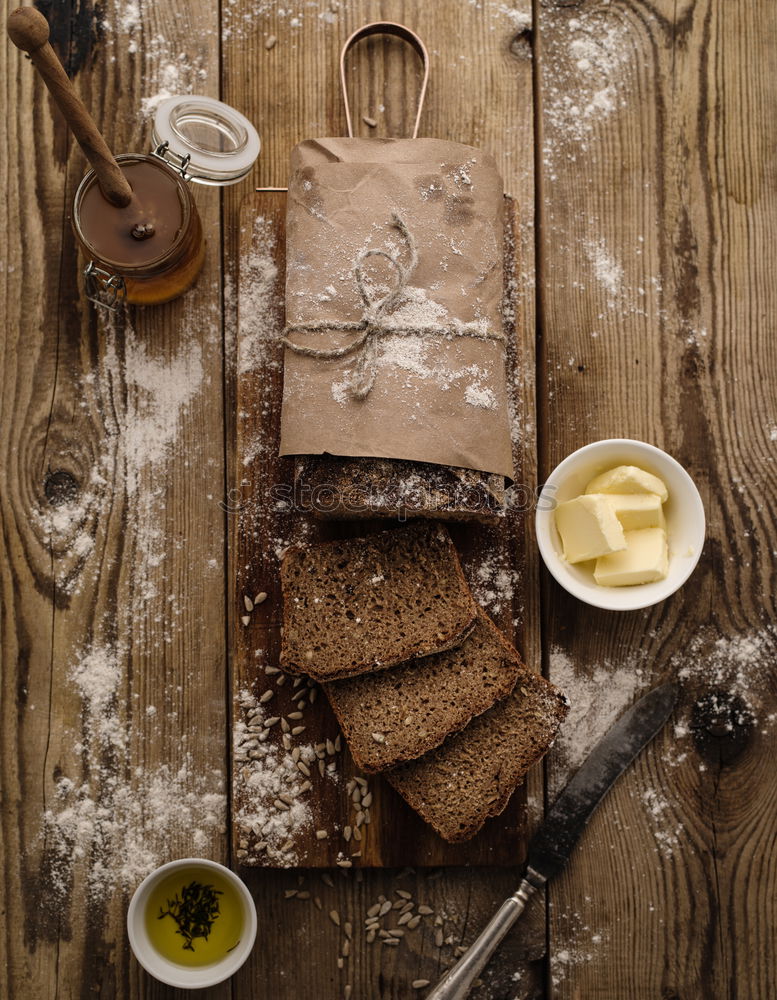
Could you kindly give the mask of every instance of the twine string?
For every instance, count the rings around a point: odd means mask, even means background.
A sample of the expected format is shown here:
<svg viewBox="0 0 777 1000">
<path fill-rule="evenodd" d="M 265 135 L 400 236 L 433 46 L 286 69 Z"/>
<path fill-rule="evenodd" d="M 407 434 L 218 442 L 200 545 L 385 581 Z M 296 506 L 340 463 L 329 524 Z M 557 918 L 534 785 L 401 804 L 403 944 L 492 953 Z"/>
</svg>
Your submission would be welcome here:
<svg viewBox="0 0 777 1000">
<path fill-rule="evenodd" d="M 363 306 L 362 318 L 357 321 L 317 321 L 287 325 L 280 343 L 300 356 L 326 360 L 332 360 L 357 355 L 355 368 L 348 386 L 352 396 L 358 400 L 364 400 L 370 393 L 376 380 L 379 342 L 383 337 L 399 335 L 466 337 L 505 343 L 502 333 L 486 330 L 476 323 L 466 323 L 456 320 L 447 324 L 388 325 L 386 320 L 403 301 L 409 279 L 418 263 L 418 256 L 415 241 L 406 224 L 397 214 L 393 214 L 391 221 L 403 239 L 409 262 L 406 267 L 398 256 L 385 249 L 372 248 L 361 252 L 356 259 L 354 270 L 355 281 Z M 394 273 L 394 285 L 384 296 L 375 296 L 366 283 L 363 264 L 371 257 L 380 257 L 386 260 Z M 290 338 L 290 334 L 306 334 L 320 332 L 357 333 L 347 345 L 331 348 L 319 348 L 297 343 Z"/>
</svg>

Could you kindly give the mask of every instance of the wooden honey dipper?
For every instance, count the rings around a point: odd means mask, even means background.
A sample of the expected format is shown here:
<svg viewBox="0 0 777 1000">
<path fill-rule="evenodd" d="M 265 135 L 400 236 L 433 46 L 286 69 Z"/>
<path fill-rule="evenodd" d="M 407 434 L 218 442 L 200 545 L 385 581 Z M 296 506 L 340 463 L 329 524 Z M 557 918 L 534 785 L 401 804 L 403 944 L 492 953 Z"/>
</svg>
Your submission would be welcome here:
<svg viewBox="0 0 777 1000">
<path fill-rule="evenodd" d="M 7 21 L 7 32 L 13 43 L 20 49 L 28 53 L 34 65 L 43 78 L 54 100 L 95 172 L 102 194 L 109 203 L 117 207 L 126 207 L 132 199 L 132 189 L 89 112 L 79 97 L 49 42 L 49 25 L 43 15 L 33 7 L 19 7 L 10 14 Z"/>
</svg>

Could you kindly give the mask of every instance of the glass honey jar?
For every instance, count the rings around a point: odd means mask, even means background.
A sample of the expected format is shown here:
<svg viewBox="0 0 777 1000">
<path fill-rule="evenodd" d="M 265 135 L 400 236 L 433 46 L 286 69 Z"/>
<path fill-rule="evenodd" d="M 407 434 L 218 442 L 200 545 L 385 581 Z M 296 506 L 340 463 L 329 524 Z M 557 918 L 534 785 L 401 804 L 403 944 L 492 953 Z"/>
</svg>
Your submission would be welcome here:
<svg viewBox="0 0 777 1000">
<path fill-rule="evenodd" d="M 126 207 L 115 207 L 104 198 L 94 171 L 87 172 L 76 192 L 73 205 L 73 228 L 85 262 L 84 275 L 88 298 L 98 304 L 114 309 L 121 301 L 136 305 L 156 305 L 176 299 L 195 283 L 205 260 L 205 242 L 201 221 L 189 183 L 223 186 L 235 183 L 247 175 L 259 155 L 260 141 L 256 128 L 241 114 L 222 102 L 207 97 L 179 96 L 162 101 L 155 114 L 151 154 L 123 154 L 115 158 L 133 190 L 132 200 Z"/>
</svg>

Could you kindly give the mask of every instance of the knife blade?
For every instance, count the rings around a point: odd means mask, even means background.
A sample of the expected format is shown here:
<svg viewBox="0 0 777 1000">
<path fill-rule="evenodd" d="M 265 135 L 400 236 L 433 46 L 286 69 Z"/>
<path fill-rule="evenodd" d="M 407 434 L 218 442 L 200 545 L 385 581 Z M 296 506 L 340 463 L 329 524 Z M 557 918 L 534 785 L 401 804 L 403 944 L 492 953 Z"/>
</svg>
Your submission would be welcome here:
<svg viewBox="0 0 777 1000">
<path fill-rule="evenodd" d="M 622 715 L 599 741 L 556 800 L 530 843 L 527 856 L 527 868 L 542 878 L 542 884 L 560 871 L 564 866 L 590 818 L 609 789 L 628 766 L 664 725 L 676 704 L 678 689 L 676 684 L 670 683 L 651 690 Z"/>
<path fill-rule="evenodd" d="M 592 815 L 608 791 L 639 753 L 661 729 L 675 708 L 679 686 L 669 682 L 647 693 L 619 718 L 597 744 L 555 801 L 529 845 L 525 874 L 517 890 L 502 906 L 472 945 L 429 994 L 426 1000 L 464 1000 L 472 985 L 510 928 L 521 914 L 532 895 L 564 867 Z"/>
</svg>

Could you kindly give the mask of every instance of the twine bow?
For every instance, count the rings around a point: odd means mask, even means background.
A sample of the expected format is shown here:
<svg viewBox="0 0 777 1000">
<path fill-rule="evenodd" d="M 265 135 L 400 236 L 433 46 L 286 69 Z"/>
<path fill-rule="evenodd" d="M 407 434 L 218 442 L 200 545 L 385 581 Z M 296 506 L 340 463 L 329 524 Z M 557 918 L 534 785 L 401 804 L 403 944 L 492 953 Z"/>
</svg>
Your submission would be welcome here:
<svg viewBox="0 0 777 1000">
<path fill-rule="evenodd" d="M 400 335 L 466 337 L 505 343 L 505 338 L 501 333 L 490 331 L 477 322 L 466 323 L 456 320 L 446 324 L 414 324 L 405 326 L 387 323 L 388 319 L 404 298 L 408 281 L 418 262 L 418 257 L 415 242 L 405 223 L 397 214 L 393 214 L 391 221 L 402 237 L 410 260 L 406 267 L 397 256 L 384 249 L 369 249 L 361 252 L 356 259 L 354 270 L 355 281 L 363 306 L 362 318 L 357 321 L 317 321 L 286 326 L 281 343 L 295 353 L 307 357 L 330 360 L 357 354 L 356 364 L 348 385 L 351 395 L 358 400 L 364 400 L 370 393 L 376 380 L 379 342 L 382 337 Z M 375 296 L 366 283 L 363 264 L 369 257 L 383 257 L 394 271 L 395 286 L 383 296 Z M 289 338 L 289 334 L 322 332 L 352 332 L 358 334 L 350 343 L 341 347 L 326 349 L 297 344 Z"/>
</svg>

